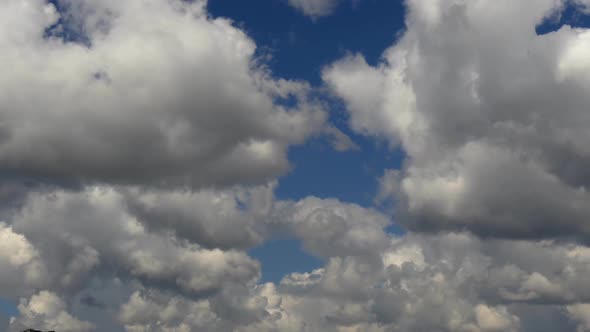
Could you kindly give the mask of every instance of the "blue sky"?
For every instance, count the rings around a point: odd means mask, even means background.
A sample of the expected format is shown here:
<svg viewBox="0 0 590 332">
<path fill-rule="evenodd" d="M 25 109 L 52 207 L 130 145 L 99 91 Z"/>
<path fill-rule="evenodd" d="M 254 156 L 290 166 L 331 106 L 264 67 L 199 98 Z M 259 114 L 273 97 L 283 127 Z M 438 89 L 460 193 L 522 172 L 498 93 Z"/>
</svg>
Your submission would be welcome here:
<svg viewBox="0 0 590 332">
<path fill-rule="evenodd" d="M 392 44 L 404 28 L 404 9 L 402 0 L 378 0 L 362 1 L 355 5 L 346 2 L 338 7 L 334 15 L 313 20 L 292 8 L 283 0 L 259 0 L 251 2 L 228 0 L 213 0 L 208 3 L 212 16 L 230 18 L 256 41 L 260 53 L 267 53 L 272 56 L 268 64 L 275 76 L 306 81 L 318 87 L 322 87 L 321 68 L 350 53 L 363 53 L 369 63 L 376 64 L 385 48 Z M 330 118 L 337 127 L 350 136 L 361 149 L 354 151 L 338 152 L 331 148 L 329 142 L 322 138 L 314 139 L 301 146 L 292 147 L 288 155 L 294 169 L 279 179 L 277 194 L 278 198 L 298 200 L 311 195 L 323 198 L 331 197 L 365 206 L 373 206 L 379 178 L 385 169 L 400 167 L 404 153 L 390 147 L 387 142 L 376 140 L 352 132 L 347 126 L 348 118 L 341 102 L 329 97 L 324 99 L 329 104 Z M 303 272 L 320 267 L 323 263 L 301 250 L 297 240 L 275 240 L 253 250 L 251 254 L 262 262 L 264 280 L 277 282 L 289 272 Z M 283 261 L 288 256 L 288 262 Z"/>
<path fill-rule="evenodd" d="M 214 0 L 209 2 L 209 10 L 213 16 L 229 17 L 245 30 L 257 43 L 261 52 L 267 51 L 273 56 L 269 64 L 274 74 L 280 77 L 305 80 L 317 85 L 321 84 L 320 76 L 322 67 L 349 52 L 362 52 L 371 63 L 376 63 L 384 49 L 391 45 L 400 31 L 404 28 L 404 9 L 402 1 L 378 0 L 360 1 L 356 5 L 346 2 L 339 6 L 333 15 L 313 20 L 294 10 L 284 0 L 263 0 L 252 3 L 238 2 L 227 0 Z"/>
</svg>

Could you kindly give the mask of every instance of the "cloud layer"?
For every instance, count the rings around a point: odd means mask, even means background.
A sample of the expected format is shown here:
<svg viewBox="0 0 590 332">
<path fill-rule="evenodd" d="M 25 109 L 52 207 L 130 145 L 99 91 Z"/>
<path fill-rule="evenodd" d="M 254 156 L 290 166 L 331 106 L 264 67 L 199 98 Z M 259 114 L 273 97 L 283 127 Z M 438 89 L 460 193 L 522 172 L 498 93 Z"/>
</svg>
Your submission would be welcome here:
<svg viewBox="0 0 590 332">
<path fill-rule="evenodd" d="M 298 200 L 278 199 L 274 193 L 288 167 L 287 149 L 315 135 L 331 135 L 336 150 L 361 149 L 326 119 L 325 104 L 311 97 L 316 93 L 307 83 L 277 79 L 257 56 L 255 43 L 229 20 L 209 17 L 205 1 L 59 1 L 59 8 L 42 0 L 6 0 L 0 4 L 0 60 L 7 64 L 0 80 L 0 180 L 0 248 L 0 296 L 19 303 L 19 315 L 9 321 L 9 332 L 30 328 L 61 331 L 253 331 L 489 332 L 508 331 L 590 331 L 590 247 L 587 145 L 590 35 L 587 30 L 566 27 L 540 37 L 534 27 L 564 9 L 565 2 L 555 0 L 515 1 L 407 0 L 406 30 L 376 66 L 370 66 L 360 53 L 339 60 L 324 69 L 323 78 L 334 94 L 345 100 L 352 129 L 402 148 L 407 157 L 401 170 L 384 170 L 376 200 L 383 210 L 311 195 Z M 280 282 L 261 282 L 261 264 L 247 252 L 271 239 L 300 240 L 303 250 L 324 262 L 318 270 L 286 274 Z M 289 1 L 312 18 L 329 14 L 336 1 Z M 406 228 L 399 234 L 391 234 L 392 221 Z M 588 1 L 577 0 L 580 10 L 587 11 Z M 393 216 L 383 212 L 392 206 Z"/>
<path fill-rule="evenodd" d="M 30 195 L 24 205 L 1 229 L 5 256 L 1 259 L 2 293 L 24 298 L 18 310 L 22 313 L 10 326 L 15 329 L 27 324 L 63 329 L 73 326 L 101 326 L 101 322 L 86 323 L 74 315 L 92 311 L 104 311 L 109 306 L 108 317 L 131 331 L 188 331 L 201 329 L 211 331 L 345 331 L 349 330 L 376 331 L 551 331 L 554 326 L 538 323 L 537 314 L 553 316 L 571 326 L 584 326 L 587 321 L 585 306 L 590 300 L 590 249 L 582 245 L 545 241 L 485 239 L 466 233 L 390 235 L 385 232 L 389 219 L 377 211 L 333 200 L 309 197 L 297 202 L 275 200 L 272 185 L 246 190 L 204 191 L 192 194 L 168 192 L 168 200 L 191 197 L 197 202 L 209 199 L 212 204 L 193 211 L 184 209 L 179 222 L 216 222 L 222 228 L 215 230 L 217 242 L 213 243 L 206 237 L 180 237 L 173 231 L 177 226 L 164 223 L 150 232 L 151 222 L 127 201 L 148 201 L 154 195 L 166 196 L 161 192 L 138 193 L 128 189 L 90 188 L 81 193 L 64 191 Z M 278 236 L 299 238 L 307 252 L 325 261 L 325 267 L 306 273 L 294 273 L 284 277 L 280 283 L 259 284 L 260 265 L 243 251 L 247 246 L 230 235 L 235 232 L 250 233 L 255 240 L 250 245 Z M 62 298 L 80 301 L 72 313 Z M 109 298 L 115 286 L 130 295 Z M 244 218 L 235 219 L 237 212 Z"/>
</svg>

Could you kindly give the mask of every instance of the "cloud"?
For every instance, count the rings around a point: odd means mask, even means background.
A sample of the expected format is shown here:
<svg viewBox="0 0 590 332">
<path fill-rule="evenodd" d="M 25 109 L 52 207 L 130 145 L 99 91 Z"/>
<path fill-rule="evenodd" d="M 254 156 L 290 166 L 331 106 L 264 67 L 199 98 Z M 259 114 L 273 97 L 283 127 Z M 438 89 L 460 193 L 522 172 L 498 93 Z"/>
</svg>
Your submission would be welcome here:
<svg viewBox="0 0 590 332">
<path fill-rule="evenodd" d="M 186 296 L 198 296 L 216 292 L 232 283 L 244 285 L 257 280 L 260 266 L 243 252 L 270 237 L 287 235 L 300 238 L 309 252 L 322 257 L 350 255 L 371 255 L 388 244 L 383 229 L 389 222 L 387 218 L 375 211 L 335 200 L 326 200 L 310 197 L 298 202 L 274 200 L 272 184 L 267 186 L 191 192 L 102 187 L 90 187 L 81 192 L 61 190 L 45 193 L 31 193 L 21 208 L 13 212 L 8 224 L 0 224 L 0 230 L 5 256 L 1 258 L 3 278 L 7 292 L 22 280 L 23 273 L 30 279 L 30 287 L 43 287 L 59 291 L 78 290 L 96 273 L 105 273 L 135 279 L 148 285 L 172 288 Z"/>
<path fill-rule="evenodd" d="M 336 8 L 340 0 L 289 0 L 289 4 L 293 7 L 297 9 L 307 16 L 314 18 L 331 15 Z"/>
<path fill-rule="evenodd" d="M 586 14 L 590 12 L 590 1 L 586 0 L 575 0 L 574 3 L 580 6 L 582 9 Z"/>
<path fill-rule="evenodd" d="M 590 89 L 586 56 L 590 33 L 585 29 L 573 29 L 566 25 L 558 31 L 543 35 L 536 35 L 535 27 L 565 7 L 564 2 L 551 0 L 510 2 L 500 1 L 482 1 L 468 2 L 451 0 L 421 1 L 408 0 L 407 4 L 406 30 L 395 45 L 386 50 L 379 65 L 370 66 L 360 54 L 350 55 L 325 68 L 322 76 L 334 93 L 344 100 L 351 117 L 350 125 L 357 132 L 388 140 L 392 147 L 400 146 L 408 156 L 402 170 L 386 172 L 382 180 L 382 198 L 387 196 L 395 202 L 396 221 L 414 231 L 468 230 L 483 236 L 519 238 L 576 238 L 587 242 L 590 232 L 586 221 L 590 213 L 590 197 L 587 193 L 589 162 L 586 107 Z"/>
<path fill-rule="evenodd" d="M 286 152 L 289 145 L 301 143 L 310 135 L 320 131 L 326 116 L 319 105 L 308 97 L 309 86 L 305 83 L 275 79 L 255 54 L 256 44 L 228 20 L 209 18 L 205 10 L 206 1 L 102 1 L 60 1 L 60 10 L 42 0 L 12 0 L 1 3 L 3 33 L 0 37 L 1 61 L 8 64 L 0 84 L 0 106 L 3 111 L 0 120 L 0 171 L 16 176 L 45 177 L 73 182 L 195 187 L 232 185 L 238 183 L 264 183 L 289 169 Z M 297 102 L 291 107 L 280 106 L 277 100 L 292 98 Z M 64 40 L 66 33 L 88 41 L 84 43 Z"/>
<path fill-rule="evenodd" d="M 36 256 L 42 262 L 41 266 L 52 266 L 40 277 L 45 286 L 58 291 L 74 291 L 83 287 L 96 272 L 129 278 L 153 285 L 174 289 L 189 296 L 198 296 L 219 290 L 228 283 L 249 283 L 259 277 L 259 265 L 245 254 L 235 250 L 207 249 L 193 243 L 183 244 L 168 233 L 151 233 L 125 208 L 123 195 L 111 189 L 94 188 L 83 193 L 58 191 L 47 195 L 41 194 L 32 195 L 27 203 L 11 222 L 13 228 L 18 232 L 13 238 L 25 240 L 21 233 L 34 245 Z M 33 249 L 22 254 L 24 264 L 34 255 L 27 253 Z"/>
<path fill-rule="evenodd" d="M 26 292 L 29 288 L 33 288 L 43 286 L 43 281 L 46 268 L 37 249 L 21 234 L 14 232 L 13 228 L 0 221 L 0 291 L 5 296 L 13 296 L 18 295 L 22 292 Z"/>
<path fill-rule="evenodd" d="M 239 290 L 231 289 L 208 301 L 200 300 L 196 301 L 150 289 L 137 292 L 123 305 L 120 318 L 129 331 L 148 329 L 201 329 L 219 331 L 235 329 L 241 331 L 306 331 L 311 330 L 334 331 L 488 331 L 553 331 L 557 326 L 563 331 L 572 331 L 577 321 L 583 324 L 585 306 L 578 304 L 587 302 L 589 294 L 578 291 L 586 288 L 589 264 L 586 247 L 545 242 L 502 240 L 482 240 L 464 232 L 439 236 L 412 234 L 391 238 L 388 247 L 382 250 L 378 261 L 368 261 L 360 256 L 331 257 L 324 267 L 308 273 L 294 273 L 285 277 L 279 284 L 266 283 Z M 539 315 L 552 317 L 553 323 L 543 326 L 538 325 Z M 551 326 L 558 321 L 562 325 Z"/>
<path fill-rule="evenodd" d="M 333 126 L 329 126 L 324 129 L 324 134 L 330 138 L 333 149 L 340 152 L 353 151 L 359 151 L 360 147 L 347 135 L 337 128 Z"/>
<path fill-rule="evenodd" d="M 94 325 L 88 322 L 79 320 L 68 313 L 64 301 L 55 294 L 47 291 L 42 291 L 34 295 L 28 300 L 22 300 L 18 307 L 20 315 L 18 318 L 12 318 L 9 327 L 9 331 L 19 332 L 24 328 L 34 327 L 37 329 L 62 331 L 67 332 L 84 332 L 94 330 Z"/>
<path fill-rule="evenodd" d="M 389 219 L 376 211 L 364 208 L 354 204 L 346 204 L 334 199 L 321 199 L 314 197 L 308 197 L 297 202 L 276 202 L 272 215 L 275 232 L 292 234 L 303 242 L 303 247 L 311 253 L 320 257 L 326 257 L 356 255 L 372 255 L 387 245 L 387 238 L 383 230 L 389 223 Z"/>
<path fill-rule="evenodd" d="M 302 305 L 290 313 L 304 314 L 304 320 L 319 330 L 325 326 L 359 326 L 362 331 L 373 325 L 380 326 L 383 331 L 423 331 L 427 330 L 458 331 L 525 331 L 524 326 L 529 326 L 535 318 L 520 314 L 521 307 L 541 307 L 557 313 L 563 304 L 587 300 L 588 294 L 577 293 L 587 273 L 588 261 L 578 254 L 587 247 L 564 247 L 555 244 L 524 241 L 484 241 L 467 234 L 449 234 L 435 237 L 415 234 L 410 234 L 404 237 L 392 238 L 391 246 L 382 252 L 381 264 L 371 264 L 353 257 L 332 258 L 325 267 L 312 273 L 294 274 L 283 279 L 280 287 L 285 297 L 293 297 Z M 547 258 L 544 265 L 538 262 Z"/>
<path fill-rule="evenodd" d="M 567 311 L 570 316 L 574 319 L 579 322 L 578 328 L 578 332 L 590 331 L 590 304 L 575 304 L 567 307 Z"/>
<path fill-rule="evenodd" d="M 213 331 L 345 331 L 349 330 L 378 331 L 544 331 L 533 327 L 537 320 L 531 310 L 543 310 L 543 315 L 572 325 L 581 320 L 573 310 L 579 304 L 589 302 L 590 248 L 579 244 L 529 240 L 482 239 L 469 233 L 442 233 L 435 235 L 416 233 L 393 235 L 385 232 L 390 219 L 375 210 L 331 199 L 308 197 L 299 201 L 283 201 L 275 199 L 270 186 L 201 191 L 190 193 L 156 189 L 139 191 L 134 188 L 94 187 L 81 192 L 60 190 L 48 193 L 32 193 L 1 229 L 5 252 L 20 253 L 2 258 L 2 281 L 12 292 L 11 298 L 24 298 L 23 303 L 36 303 L 40 288 L 62 300 L 58 312 L 68 312 L 69 317 L 98 317 L 89 321 L 100 329 L 107 324 L 119 325 L 130 331 L 202 330 Z M 301 239 L 304 250 L 324 260 L 326 264 L 317 270 L 287 275 L 278 283 L 259 284 L 260 265 L 243 251 L 258 241 L 280 236 Z M 63 314 L 22 314 L 18 321 L 41 324 Z M 99 311 L 80 302 L 96 294 L 106 309 Z M 162 217 L 159 227 L 145 217 L 157 215 L 179 210 L 180 217 Z M 212 230 L 208 236 L 191 235 L 190 220 L 197 226 Z M 254 242 L 234 240 L 235 231 L 253 234 Z M 21 278 L 27 268 L 43 271 L 38 279 Z M 147 206 L 142 214 L 131 202 Z M 187 236 L 173 230 L 188 226 Z M 162 213 L 152 202 L 161 201 Z M 191 200 L 198 209 L 188 207 Z"/>
<path fill-rule="evenodd" d="M 273 204 L 273 191 L 275 187 L 275 183 L 267 185 L 252 187 L 235 187 L 231 189 L 219 191 L 211 190 L 202 190 L 197 192 L 179 191 L 149 191 L 127 190 L 121 193 L 122 203 L 128 208 L 129 212 L 151 231 L 167 233 L 171 232 L 178 237 L 208 248 L 235 248 L 246 249 L 261 243 L 267 232 L 266 225 L 259 220 L 266 217 Z"/>
<path fill-rule="evenodd" d="M 346 102 L 353 131 L 387 139 L 392 146 L 400 145 L 409 157 L 401 170 L 387 170 L 381 179 L 379 201 L 394 200 L 395 220 L 411 230 L 402 234 L 388 234 L 392 219 L 377 209 L 333 199 L 310 196 L 299 200 L 281 200 L 274 196 L 278 175 L 287 170 L 286 149 L 316 134 L 330 135 L 337 150 L 355 149 L 353 141 L 326 123 L 326 114 L 310 96 L 308 84 L 275 78 L 256 57 L 254 42 L 227 20 L 209 18 L 205 1 L 61 1 L 60 11 L 43 0 L 9 0 L 0 4 L 0 40 L 7 71 L 0 81 L 0 176 L 9 179 L 0 185 L 0 293 L 12 300 L 20 299 L 19 316 L 10 321 L 11 331 L 30 327 L 63 331 L 298 331 L 416 331 L 481 332 L 504 331 L 564 332 L 587 329 L 590 294 L 590 250 L 585 244 L 589 234 L 586 159 L 587 59 L 588 31 L 566 27 L 541 37 L 534 34 L 534 26 L 563 7 L 558 0 L 496 1 L 408 0 L 407 31 L 376 66 L 370 66 L 361 55 L 351 55 L 324 69 L 324 81 Z M 247 251 L 273 238 L 298 239 L 304 250 L 325 262 L 319 269 L 286 275 L 279 283 L 260 283 L 261 266 Z M 295 97 L 297 104 L 287 110 L 280 99 Z"/>
</svg>

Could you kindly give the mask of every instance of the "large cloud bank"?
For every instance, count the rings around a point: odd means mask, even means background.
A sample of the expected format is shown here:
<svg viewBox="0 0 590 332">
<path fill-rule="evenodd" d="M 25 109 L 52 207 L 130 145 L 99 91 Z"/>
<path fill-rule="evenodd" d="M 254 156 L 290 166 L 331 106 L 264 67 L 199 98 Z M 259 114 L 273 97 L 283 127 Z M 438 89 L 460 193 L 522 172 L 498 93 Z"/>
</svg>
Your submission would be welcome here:
<svg viewBox="0 0 590 332">
<path fill-rule="evenodd" d="M 534 27 L 564 9 L 561 0 L 509 1 L 407 0 L 407 29 L 373 68 L 358 54 L 337 61 L 324 69 L 324 81 L 347 104 L 351 129 L 401 147 L 408 156 L 402 170 L 385 170 L 377 202 L 393 202 L 394 221 L 410 231 L 400 236 L 386 232 L 393 219 L 379 210 L 328 198 L 307 197 L 296 201 L 276 199 L 277 176 L 289 170 L 286 149 L 315 135 L 336 130 L 327 123 L 325 111 L 306 83 L 275 78 L 256 55 L 254 42 L 228 20 L 209 18 L 205 1 L 59 1 L 59 8 L 40 0 L 7 0 L 0 2 L 0 58 L 4 65 L 0 88 L 0 296 L 17 301 L 19 315 L 10 319 L 9 332 L 31 327 L 47 330 L 76 331 L 402 331 L 492 332 L 497 331 L 590 331 L 590 200 L 586 191 L 590 161 L 587 107 L 590 103 L 590 32 L 567 27 L 539 37 Z M 273 238 L 300 239 L 304 250 L 326 262 L 320 269 L 287 275 L 278 283 L 260 283 L 261 263 L 248 255 L 248 250 Z M 579 0 L 579 10 L 588 11 L 588 2 Z"/>
<path fill-rule="evenodd" d="M 381 63 L 373 68 L 359 55 L 352 55 L 324 70 L 324 77 L 333 90 L 346 101 L 351 115 L 351 124 L 357 131 L 387 139 L 392 145 L 401 145 L 408 156 L 404 169 L 387 172 L 383 178 L 384 196 L 391 196 L 396 202 L 398 221 L 415 230 L 426 231 L 467 229 L 480 235 L 520 238 L 578 237 L 583 240 L 589 239 L 590 197 L 586 191 L 589 179 L 588 167 L 590 160 L 588 128 L 590 121 L 588 114 L 590 83 L 588 55 L 590 48 L 590 31 L 565 26 L 549 34 L 537 35 L 534 28 L 547 17 L 556 15 L 565 4 L 561 1 L 545 0 L 541 1 L 408 1 L 407 31 L 396 44 L 385 52 Z"/>
</svg>

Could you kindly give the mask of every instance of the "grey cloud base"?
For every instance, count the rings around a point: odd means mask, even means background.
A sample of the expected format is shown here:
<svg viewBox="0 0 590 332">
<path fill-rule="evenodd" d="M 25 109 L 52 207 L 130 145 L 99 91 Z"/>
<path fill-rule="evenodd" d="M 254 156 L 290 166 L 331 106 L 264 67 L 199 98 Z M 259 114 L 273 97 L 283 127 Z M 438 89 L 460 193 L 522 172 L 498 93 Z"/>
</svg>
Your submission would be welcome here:
<svg viewBox="0 0 590 332">
<path fill-rule="evenodd" d="M 94 317 L 88 312 L 101 312 L 127 331 L 318 331 L 552 331 L 538 326 L 534 313 L 541 311 L 564 322 L 563 332 L 587 325 L 587 304 L 590 300 L 590 247 L 546 241 L 484 240 L 466 233 L 390 235 L 385 232 L 389 220 L 377 211 L 333 200 L 309 197 L 297 202 L 275 200 L 272 185 L 255 188 L 189 193 L 169 192 L 135 192 L 126 188 L 91 188 L 82 193 L 61 191 L 45 194 L 32 194 L 21 209 L 0 226 L 0 291 L 14 299 L 21 298 L 20 315 L 10 325 L 13 330 L 32 323 L 41 327 L 72 331 L 100 329 L 104 322 L 84 320 L 78 317 Z M 305 250 L 325 261 L 325 266 L 313 271 L 285 276 L 281 282 L 260 284 L 260 265 L 241 250 L 279 234 L 300 239 Z M 157 228 L 128 201 L 149 202 L 156 194 L 163 203 L 161 212 L 153 211 L 154 215 L 165 215 L 170 206 L 181 207 L 186 200 L 211 204 L 197 209 L 179 208 L 184 218 L 171 218 L 187 225 L 217 224 L 219 228 L 208 228 L 218 241 L 196 236 L 178 237 L 173 231 L 178 225 L 164 223 Z M 253 241 L 246 245 L 231 234 L 251 234 Z M 129 297 L 111 296 L 113 287 L 125 289 Z M 106 307 L 85 304 L 90 293 L 94 303 L 106 303 Z"/>
</svg>

